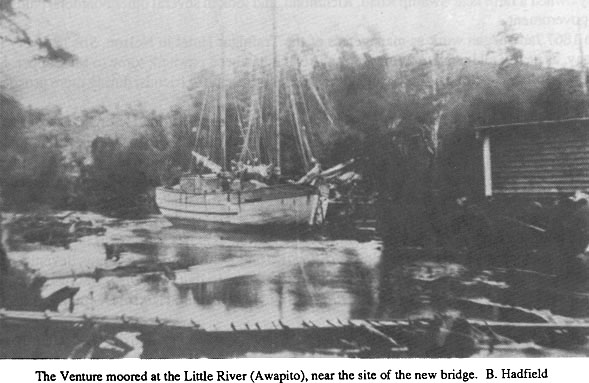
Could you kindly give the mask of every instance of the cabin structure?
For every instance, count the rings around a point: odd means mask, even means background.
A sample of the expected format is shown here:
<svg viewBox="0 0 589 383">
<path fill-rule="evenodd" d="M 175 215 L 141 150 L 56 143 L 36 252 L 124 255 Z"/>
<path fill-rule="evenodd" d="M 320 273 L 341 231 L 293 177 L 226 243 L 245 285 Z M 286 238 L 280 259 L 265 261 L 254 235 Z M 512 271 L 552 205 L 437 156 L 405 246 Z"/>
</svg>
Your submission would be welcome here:
<svg viewBox="0 0 589 383">
<path fill-rule="evenodd" d="M 482 150 L 485 196 L 555 197 L 589 190 L 589 117 L 563 120 L 530 122 L 499 125 L 481 126 L 474 129 L 482 142 Z"/>
</svg>

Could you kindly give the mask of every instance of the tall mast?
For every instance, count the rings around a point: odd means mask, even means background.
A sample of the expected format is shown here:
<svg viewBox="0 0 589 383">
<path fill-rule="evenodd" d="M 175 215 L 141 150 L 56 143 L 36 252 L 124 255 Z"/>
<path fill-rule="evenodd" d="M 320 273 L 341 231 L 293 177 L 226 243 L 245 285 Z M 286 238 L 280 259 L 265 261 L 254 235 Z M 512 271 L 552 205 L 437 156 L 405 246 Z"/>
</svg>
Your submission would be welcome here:
<svg viewBox="0 0 589 383">
<path fill-rule="evenodd" d="M 588 92 L 587 81 L 587 72 L 584 54 L 583 43 L 583 35 L 581 32 L 581 27 L 579 22 L 578 28 L 579 48 L 579 66 L 580 64 L 579 76 L 581 88 L 584 95 L 587 96 Z"/>
<path fill-rule="evenodd" d="M 223 171 L 227 171 L 227 159 L 226 114 L 226 93 L 225 70 L 225 42 L 223 18 L 222 11 L 222 7 L 219 7 L 219 11 L 220 39 L 219 43 L 220 51 L 220 68 L 219 91 L 219 124 L 221 140 L 221 151 L 222 161 L 221 165 Z"/>
<path fill-rule="evenodd" d="M 276 134 L 276 167 L 275 171 L 279 176 L 281 173 L 280 146 L 280 108 L 279 101 L 280 85 L 278 61 L 277 32 L 277 0 L 274 0 L 272 8 L 272 24 L 273 46 L 273 64 L 274 96 L 275 112 Z"/>
</svg>

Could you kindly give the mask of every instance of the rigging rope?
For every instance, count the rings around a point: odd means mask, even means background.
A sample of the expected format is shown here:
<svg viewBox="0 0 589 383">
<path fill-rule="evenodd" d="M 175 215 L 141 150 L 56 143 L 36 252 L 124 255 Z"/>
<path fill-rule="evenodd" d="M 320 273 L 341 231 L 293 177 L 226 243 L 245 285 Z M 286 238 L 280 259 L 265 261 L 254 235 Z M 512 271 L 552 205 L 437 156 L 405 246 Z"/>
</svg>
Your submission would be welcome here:
<svg viewBox="0 0 589 383">
<path fill-rule="evenodd" d="M 311 125 L 311 122 L 307 105 L 305 97 L 303 90 L 301 79 L 300 70 L 295 70 L 295 74 L 300 95 L 305 113 L 307 122 L 307 124 Z M 301 128 L 302 137 L 307 157 L 310 161 L 314 158 L 309 142 L 309 140 L 305 125 L 302 125 Z"/>
<path fill-rule="evenodd" d="M 296 78 L 299 91 L 301 96 L 302 102 L 304 108 L 306 119 L 307 124 L 311 126 L 311 122 L 307 105 L 303 90 L 301 78 L 300 70 L 296 70 Z"/>
<path fill-rule="evenodd" d="M 332 126 L 334 125 L 333 119 L 332 119 L 323 102 L 313 81 L 311 76 L 307 76 L 307 81 L 312 92 L 325 114 L 329 121 Z"/>
<path fill-rule="evenodd" d="M 255 82 L 254 91 L 251 96 L 250 101 L 250 109 L 249 113 L 247 126 L 244 134 L 243 128 L 242 131 L 242 138 L 243 136 L 242 148 L 239 159 L 240 162 L 245 162 L 248 153 L 252 161 L 255 157 L 250 147 L 250 138 L 254 120 L 256 116 L 256 108 L 258 105 L 258 98 L 259 88 L 257 72 L 255 70 L 252 62 L 252 73 L 250 77 L 250 82 Z"/>
<path fill-rule="evenodd" d="M 300 128 L 300 126 L 297 109 L 296 108 L 296 102 L 291 84 L 287 78 L 285 78 L 286 85 L 290 101 L 290 108 L 292 112 L 292 116 L 294 117 L 295 129 L 295 135 L 297 139 L 305 171 L 309 170 L 309 162 L 307 157 L 304 143 Z"/>
<path fill-rule="evenodd" d="M 207 140 L 208 144 L 205 148 L 203 148 L 206 156 L 210 158 L 212 153 L 211 154 L 211 149 L 213 146 L 213 139 L 214 141 L 213 132 L 217 129 L 213 129 L 212 122 L 216 121 L 217 113 L 218 103 L 215 98 L 214 102 L 214 107 L 209 109 L 208 128 Z"/>
<path fill-rule="evenodd" d="M 202 128 L 202 123 L 204 116 L 205 109 L 208 97 L 209 92 L 209 88 L 208 86 L 205 90 L 203 101 L 199 118 L 199 122 L 195 132 L 194 150 L 197 151 L 197 146 Z M 190 171 L 192 174 L 194 161 L 193 160 L 192 156 L 191 154 L 190 163 Z"/>
</svg>

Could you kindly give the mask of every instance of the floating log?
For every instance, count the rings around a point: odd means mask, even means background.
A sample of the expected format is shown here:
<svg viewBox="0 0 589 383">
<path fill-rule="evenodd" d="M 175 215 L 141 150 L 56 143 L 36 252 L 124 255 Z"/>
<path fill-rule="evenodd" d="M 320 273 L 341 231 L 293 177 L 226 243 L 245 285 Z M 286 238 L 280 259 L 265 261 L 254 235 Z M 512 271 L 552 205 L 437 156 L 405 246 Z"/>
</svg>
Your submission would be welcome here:
<svg viewBox="0 0 589 383">
<path fill-rule="evenodd" d="M 48 276 L 47 279 L 52 280 L 58 279 L 85 278 L 91 278 L 97 280 L 97 281 L 105 277 L 121 277 L 138 276 L 148 274 L 161 273 L 169 279 L 173 279 L 176 271 L 188 270 L 187 266 L 177 262 L 168 262 L 166 263 L 132 263 L 132 264 L 116 266 L 112 268 L 96 268 L 91 272 L 65 274 L 63 275 Z"/>
</svg>

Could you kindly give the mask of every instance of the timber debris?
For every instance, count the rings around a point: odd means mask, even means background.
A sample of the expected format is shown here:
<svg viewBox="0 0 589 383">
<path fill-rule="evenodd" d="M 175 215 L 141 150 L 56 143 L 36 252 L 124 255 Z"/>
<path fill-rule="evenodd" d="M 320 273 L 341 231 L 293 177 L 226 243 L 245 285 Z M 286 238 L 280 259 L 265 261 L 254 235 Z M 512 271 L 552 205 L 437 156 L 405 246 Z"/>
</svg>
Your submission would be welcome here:
<svg viewBox="0 0 589 383">
<path fill-rule="evenodd" d="M 28 214 L 15 217 L 7 226 L 10 231 L 12 241 L 17 243 L 39 243 L 44 245 L 68 248 L 71 243 L 84 236 L 97 235 L 102 235 L 106 232 L 106 228 L 101 226 L 95 225 L 91 220 L 84 220 L 71 214 L 67 214 L 62 216 L 39 214 Z"/>
<path fill-rule="evenodd" d="M 566 348 L 586 341 L 589 334 L 589 322 L 557 323 L 540 323 L 504 322 L 473 320 L 441 314 L 433 318 L 382 321 L 364 320 L 352 320 L 345 322 L 338 320 L 292 323 L 278 322 L 280 326 L 270 323 L 258 323 L 252 324 L 231 322 L 226 327 L 220 326 L 207 327 L 198 325 L 194 320 L 150 319 L 126 316 L 93 316 L 43 312 L 0 310 L 1 345 L 10 345 L 14 337 L 43 335 L 37 342 L 55 345 L 56 340 L 52 337 L 58 337 L 64 357 L 108 357 L 104 350 L 109 347 L 114 354 L 123 356 L 134 348 L 119 338 L 126 332 L 139 333 L 136 338 L 142 342 L 143 357 L 218 357 L 255 352 L 271 353 L 288 350 L 325 353 L 339 356 L 358 357 L 467 357 L 482 351 L 490 354 L 500 349 L 517 348 L 519 343 L 532 341 L 549 347 Z M 56 357 L 54 349 L 43 351 L 44 347 L 37 347 L 33 350 L 20 350 L 19 357 Z"/>
</svg>

